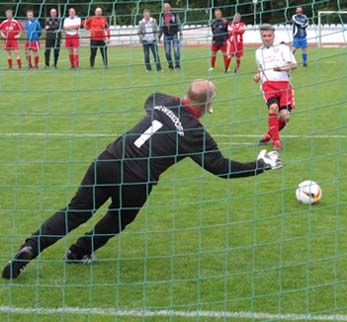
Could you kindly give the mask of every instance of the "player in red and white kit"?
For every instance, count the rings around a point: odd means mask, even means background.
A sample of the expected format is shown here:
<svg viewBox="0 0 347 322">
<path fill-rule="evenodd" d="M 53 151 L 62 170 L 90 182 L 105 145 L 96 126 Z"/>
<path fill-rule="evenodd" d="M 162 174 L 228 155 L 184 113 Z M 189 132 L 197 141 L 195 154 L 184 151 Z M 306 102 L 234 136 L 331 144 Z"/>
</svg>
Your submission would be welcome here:
<svg viewBox="0 0 347 322">
<path fill-rule="evenodd" d="M 243 35 L 246 29 L 245 25 L 241 20 L 241 15 L 239 14 L 235 14 L 233 21 L 228 24 L 228 54 L 227 59 L 228 57 L 227 69 L 229 69 L 230 64 L 232 57 L 236 56 L 236 66 L 234 70 L 235 74 L 239 69 L 241 61 L 241 57 L 243 56 Z"/>
<path fill-rule="evenodd" d="M 64 19 L 63 28 L 65 30 L 66 34 L 65 47 L 68 48 L 69 53 L 69 57 L 71 68 L 79 68 L 79 47 L 80 43 L 79 39 L 79 35 L 81 23 L 81 18 L 76 15 L 74 8 L 70 8 L 68 17 Z"/>
<path fill-rule="evenodd" d="M 11 51 L 13 50 L 15 54 L 18 68 L 22 67 L 21 59 L 19 55 L 18 48 L 18 40 L 21 34 L 23 27 L 17 20 L 13 19 L 13 10 L 6 10 L 6 15 L 7 19 L 3 21 L 0 25 L 0 33 L 1 37 L 5 39 L 5 49 L 7 53 L 8 65 L 9 68 L 13 68 L 13 65 Z"/>
<path fill-rule="evenodd" d="M 269 109 L 268 122 L 269 129 L 261 139 L 259 143 L 263 144 L 272 140 L 273 150 L 281 150 L 281 145 L 279 131 L 285 127 L 289 120 L 291 111 L 295 106 L 293 89 L 290 80 L 290 70 L 295 69 L 297 66 L 295 58 L 288 46 L 282 43 L 274 46 L 275 31 L 274 26 L 265 24 L 260 27 L 261 38 L 264 45 L 256 50 L 256 60 L 258 67 L 258 73 L 252 78 L 256 82 L 262 81 L 262 89 L 264 97 Z"/>
</svg>

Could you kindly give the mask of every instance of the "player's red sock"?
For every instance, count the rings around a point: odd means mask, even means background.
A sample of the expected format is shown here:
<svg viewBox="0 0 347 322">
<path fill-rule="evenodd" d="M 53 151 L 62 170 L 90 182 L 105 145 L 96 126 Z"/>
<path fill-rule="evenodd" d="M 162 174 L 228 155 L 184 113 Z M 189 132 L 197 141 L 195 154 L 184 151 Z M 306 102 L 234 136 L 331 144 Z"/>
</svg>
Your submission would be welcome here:
<svg viewBox="0 0 347 322">
<path fill-rule="evenodd" d="M 229 67 L 230 61 L 230 60 L 227 55 L 224 55 L 223 57 L 225 70 L 226 69 Z"/>
<path fill-rule="evenodd" d="M 35 68 L 38 68 L 39 60 L 39 56 L 34 56 L 34 62 Z"/>
<path fill-rule="evenodd" d="M 273 141 L 278 141 L 280 140 L 279 133 L 279 126 L 278 117 L 277 113 L 269 113 L 268 120 L 269 130 L 268 132 L 271 136 Z"/>
<path fill-rule="evenodd" d="M 74 59 L 75 67 L 79 67 L 79 56 L 77 53 L 75 56 L 74 54 Z"/>
<path fill-rule="evenodd" d="M 238 70 L 240 66 L 241 61 L 238 57 L 236 60 L 236 69 Z"/>
<path fill-rule="evenodd" d="M 22 63 L 20 58 L 18 58 L 16 59 L 18 68 L 22 68 Z"/>
<path fill-rule="evenodd" d="M 278 126 L 280 132 L 284 127 L 285 127 L 289 120 L 286 120 L 286 121 L 280 118 L 279 120 L 278 118 Z"/>
<path fill-rule="evenodd" d="M 75 67 L 74 56 L 73 54 L 70 54 L 69 57 L 71 67 L 74 68 Z"/>
<path fill-rule="evenodd" d="M 31 55 L 27 55 L 27 59 L 29 67 L 31 67 L 32 66 Z"/>
<path fill-rule="evenodd" d="M 211 58 L 211 67 L 214 68 L 215 68 L 216 58 L 217 57 L 213 55 Z"/>
<path fill-rule="evenodd" d="M 12 58 L 8 58 L 8 67 L 10 68 L 14 67 L 13 66 Z"/>
</svg>

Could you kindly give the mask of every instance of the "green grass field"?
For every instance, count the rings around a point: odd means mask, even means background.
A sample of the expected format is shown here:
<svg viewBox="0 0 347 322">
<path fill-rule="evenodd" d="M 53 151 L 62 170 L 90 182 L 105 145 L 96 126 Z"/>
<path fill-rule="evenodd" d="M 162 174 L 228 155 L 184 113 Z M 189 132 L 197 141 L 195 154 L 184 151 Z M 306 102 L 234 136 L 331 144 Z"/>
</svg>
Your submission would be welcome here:
<svg viewBox="0 0 347 322">
<path fill-rule="evenodd" d="M 280 321 L 347 321 L 347 49 L 309 49 L 309 68 L 300 65 L 293 75 L 297 107 L 288 126 L 282 133 L 284 147 L 281 154 L 285 167 L 254 178 L 225 180 L 214 177 L 187 159 L 167 171 L 133 224 L 96 253 L 97 260 L 90 266 L 66 265 L 62 259 L 68 247 L 103 215 L 107 204 L 87 223 L 45 251 L 15 281 L 0 280 L 0 321 L 94 321 Z M 35 231 L 42 221 L 67 203 L 74 193 L 88 165 L 106 145 L 144 116 L 143 103 L 149 94 L 156 91 L 183 97 L 191 80 L 198 78 L 209 78 L 217 84 L 217 95 L 213 113 L 202 120 L 227 157 L 241 161 L 253 161 L 260 149 L 256 143 L 267 127 L 267 112 L 258 86 L 250 80 L 255 70 L 254 49 L 247 50 L 243 59 L 240 74 L 224 74 L 220 55 L 214 73 L 207 73 L 209 52 L 207 48 L 182 48 L 182 72 L 167 72 L 163 51 L 161 56 L 165 73 L 145 73 L 142 52 L 140 48 L 111 48 L 109 52 L 111 69 L 88 70 L 88 49 L 82 50 L 81 70 L 68 70 L 67 53 L 63 49 L 58 70 L 7 70 L 4 52 L 0 54 L 0 247 L 0 261 L 1 269 L 15 253 L 25 238 Z M 295 189 L 298 183 L 308 178 L 319 182 L 324 192 L 320 204 L 313 206 L 302 206 L 295 200 Z M 96 64 L 101 65 L 99 53 Z"/>
</svg>

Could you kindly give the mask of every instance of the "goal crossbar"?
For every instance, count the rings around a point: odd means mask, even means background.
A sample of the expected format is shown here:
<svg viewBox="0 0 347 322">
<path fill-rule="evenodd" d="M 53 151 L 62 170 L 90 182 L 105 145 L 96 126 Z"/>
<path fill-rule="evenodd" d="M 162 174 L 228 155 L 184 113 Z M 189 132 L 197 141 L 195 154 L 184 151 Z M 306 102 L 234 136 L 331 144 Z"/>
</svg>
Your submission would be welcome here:
<svg viewBox="0 0 347 322">
<path fill-rule="evenodd" d="M 322 26 L 321 19 L 323 15 L 338 14 L 347 14 L 347 11 L 318 11 L 318 47 L 321 47 L 322 45 Z"/>
</svg>

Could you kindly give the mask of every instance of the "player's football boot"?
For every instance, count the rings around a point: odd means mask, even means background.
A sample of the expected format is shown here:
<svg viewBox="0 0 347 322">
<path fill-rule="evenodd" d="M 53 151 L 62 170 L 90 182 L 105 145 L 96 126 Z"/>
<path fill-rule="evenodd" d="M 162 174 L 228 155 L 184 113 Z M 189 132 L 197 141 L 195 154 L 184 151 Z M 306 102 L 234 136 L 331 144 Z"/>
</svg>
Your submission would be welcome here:
<svg viewBox="0 0 347 322">
<path fill-rule="evenodd" d="M 271 138 L 270 134 L 266 133 L 265 133 L 263 137 L 259 140 L 259 144 L 264 144 L 268 143 L 271 139 Z"/>
<path fill-rule="evenodd" d="M 93 255 L 91 254 L 83 254 L 78 252 L 78 247 L 74 245 L 71 245 L 69 249 L 65 255 L 65 259 L 66 263 L 70 263 L 89 264 L 91 263 L 93 259 Z"/>
<path fill-rule="evenodd" d="M 31 246 L 24 246 L 19 249 L 19 250 L 13 259 L 7 264 L 3 270 L 2 274 L 2 278 L 7 279 L 13 279 L 18 277 L 20 273 L 24 270 L 26 266 L 31 260 L 35 258 L 34 252 Z"/>
<path fill-rule="evenodd" d="M 281 143 L 281 141 L 277 140 L 278 141 L 274 141 L 272 142 L 273 150 L 276 151 L 280 151 L 282 146 Z"/>
</svg>

